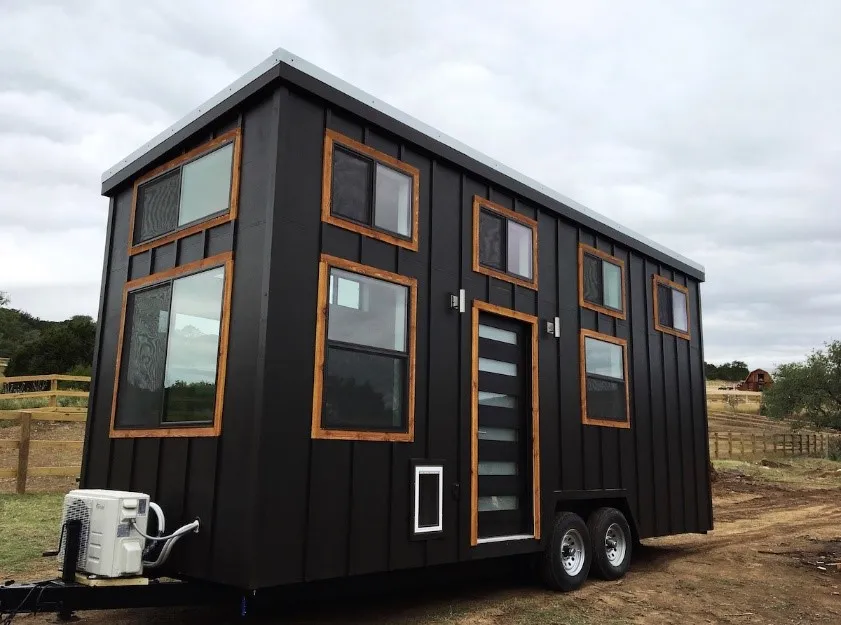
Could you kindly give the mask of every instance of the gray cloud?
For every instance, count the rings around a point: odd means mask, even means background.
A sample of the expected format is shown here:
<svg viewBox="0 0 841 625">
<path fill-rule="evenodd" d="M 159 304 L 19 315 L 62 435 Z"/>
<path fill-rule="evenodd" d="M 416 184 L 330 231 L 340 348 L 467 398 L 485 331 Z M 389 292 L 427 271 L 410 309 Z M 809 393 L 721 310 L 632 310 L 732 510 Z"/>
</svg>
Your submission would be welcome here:
<svg viewBox="0 0 841 625">
<path fill-rule="evenodd" d="M 14 304 L 51 319 L 79 312 L 95 315 L 107 204 L 98 194 L 100 173 L 267 56 L 281 45 L 449 134 L 606 215 L 707 265 L 708 281 L 703 288 L 706 357 L 713 361 L 740 359 L 765 367 L 796 358 L 841 333 L 841 297 L 836 287 L 841 277 L 841 4 L 834 0 L 814 0 L 802 6 L 779 0 L 684 2 L 546 1 L 507 3 L 434 1 L 408 4 L 372 0 L 355 3 L 253 0 L 239 4 L 153 0 L 143 3 L 71 0 L 59 2 L 5 2 L 0 7 L 0 197 L 0 290 L 10 290 Z"/>
</svg>

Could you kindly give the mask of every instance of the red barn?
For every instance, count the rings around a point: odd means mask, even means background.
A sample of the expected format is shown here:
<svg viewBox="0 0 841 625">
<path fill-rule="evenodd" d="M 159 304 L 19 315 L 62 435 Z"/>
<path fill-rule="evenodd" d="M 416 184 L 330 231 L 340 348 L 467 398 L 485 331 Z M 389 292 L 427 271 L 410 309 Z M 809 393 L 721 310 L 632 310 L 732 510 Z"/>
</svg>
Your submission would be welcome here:
<svg viewBox="0 0 841 625">
<path fill-rule="evenodd" d="M 737 390 L 754 391 L 761 391 L 769 387 L 773 384 L 773 380 L 771 374 L 764 370 L 760 369 L 756 369 L 749 373 L 749 374 L 745 380 L 737 385 Z"/>
</svg>

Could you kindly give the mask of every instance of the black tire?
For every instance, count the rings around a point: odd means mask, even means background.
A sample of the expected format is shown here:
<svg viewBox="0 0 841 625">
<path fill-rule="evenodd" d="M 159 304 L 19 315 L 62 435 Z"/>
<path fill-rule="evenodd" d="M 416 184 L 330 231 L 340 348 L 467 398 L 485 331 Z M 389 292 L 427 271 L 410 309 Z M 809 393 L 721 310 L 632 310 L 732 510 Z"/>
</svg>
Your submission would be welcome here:
<svg viewBox="0 0 841 625">
<path fill-rule="evenodd" d="M 588 519 L 588 527 L 592 542 L 593 564 L 593 571 L 598 577 L 608 580 L 615 580 L 623 577 L 629 568 L 632 554 L 633 537 L 628 523 L 623 513 L 614 508 L 604 507 L 593 512 Z"/>
<path fill-rule="evenodd" d="M 549 541 L 542 556 L 541 569 L 543 581 L 550 589 L 565 592 L 574 590 L 580 587 L 588 576 L 592 559 L 592 545 L 587 526 L 581 517 L 571 512 L 561 512 L 556 515 Z"/>
</svg>

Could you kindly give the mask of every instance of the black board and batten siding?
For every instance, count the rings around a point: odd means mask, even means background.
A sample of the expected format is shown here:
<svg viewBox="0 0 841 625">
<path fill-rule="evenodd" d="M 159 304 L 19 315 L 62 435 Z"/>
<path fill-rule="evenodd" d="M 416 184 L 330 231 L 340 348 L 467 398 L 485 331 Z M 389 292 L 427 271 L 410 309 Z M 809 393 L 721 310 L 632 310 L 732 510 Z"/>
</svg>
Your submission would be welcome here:
<svg viewBox="0 0 841 625">
<path fill-rule="evenodd" d="M 711 524 L 698 279 L 604 236 L 517 192 L 516 185 L 494 181 L 402 135 L 385 129 L 379 114 L 360 115 L 295 84 L 280 81 L 242 102 L 223 117 L 149 164 L 149 169 L 239 124 L 243 139 L 239 214 L 236 221 L 128 258 L 131 179 L 112 190 L 93 387 L 82 486 L 140 490 L 161 504 L 173 524 L 201 518 L 202 532 L 183 540 L 174 553 L 171 571 L 191 577 L 250 588 L 428 566 L 541 549 L 562 502 L 603 495 L 625 500 L 641 537 L 708 530 Z M 234 251 L 234 276 L 225 400 L 221 437 L 110 439 L 109 426 L 123 288 L 126 281 L 224 251 Z M 323 253 L 416 279 L 418 288 L 414 442 L 407 443 L 312 439 L 311 426 L 319 257 Z M 475 299 L 540 318 L 539 352 L 540 474 L 542 540 L 471 546 L 471 324 L 470 305 Z M 419 246 L 416 253 L 321 221 L 323 145 L 328 128 L 416 167 L 420 171 Z M 474 194 L 538 222 L 538 291 L 472 271 L 472 210 Z M 579 371 L 579 331 L 585 328 L 627 340 L 631 423 L 628 429 L 582 425 Z M 578 307 L 578 243 L 594 247 L 624 260 L 627 317 L 623 320 Z M 444 461 L 443 532 L 426 540 L 414 540 L 410 534 L 412 461 L 427 459 Z M 654 273 L 689 287 L 691 341 L 654 331 L 651 285 Z M 450 308 L 450 295 L 465 288 L 469 310 L 463 315 Z M 560 338 L 547 334 L 543 326 L 558 315 Z"/>
</svg>

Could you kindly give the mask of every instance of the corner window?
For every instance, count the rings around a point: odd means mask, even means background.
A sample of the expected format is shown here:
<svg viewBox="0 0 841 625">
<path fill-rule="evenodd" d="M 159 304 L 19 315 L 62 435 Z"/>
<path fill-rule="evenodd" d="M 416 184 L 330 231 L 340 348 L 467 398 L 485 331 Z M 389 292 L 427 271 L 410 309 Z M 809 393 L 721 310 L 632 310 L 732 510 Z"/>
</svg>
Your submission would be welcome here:
<svg viewBox="0 0 841 625">
<path fill-rule="evenodd" d="M 624 261 L 587 245 L 579 244 L 579 306 L 621 319 L 625 319 L 624 268 Z"/>
<path fill-rule="evenodd" d="M 473 208 L 473 238 L 474 244 L 472 270 L 533 289 L 537 289 L 537 222 L 533 220 L 482 198 L 474 195 Z"/>
<path fill-rule="evenodd" d="M 112 437 L 153 436 L 201 436 L 218 435 L 220 431 L 227 339 L 232 262 L 229 253 L 127 283 L 112 417 Z"/>
<path fill-rule="evenodd" d="M 235 218 L 236 214 L 238 191 L 239 146 L 240 134 L 238 129 L 227 133 L 164 165 L 137 181 L 134 188 L 130 253 L 135 254 Z"/>
<path fill-rule="evenodd" d="M 625 340 L 587 330 L 581 330 L 581 366 L 582 420 L 584 424 L 626 428 L 630 427 L 627 369 L 627 344 Z"/>
<path fill-rule="evenodd" d="M 402 247 L 418 251 L 417 235 L 419 186 L 419 169 L 329 129 L 325 136 L 322 211 L 322 220 L 337 226 Z"/>
<path fill-rule="evenodd" d="M 315 379 L 312 434 L 314 438 L 334 438 L 352 440 L 412 441 L 414 425 L 414 407 L 416 283 L 414 279 L 324 255 L 320 264 Z"/>
<path fill-rule="evenodd" d="M 444 468 L 443 463 L 434 463 L 430 461 L 413 461 L 412 485 L 413 499 L 412 525 L 411 530 L 412 538 L 428 538 L 440 535 L 443 531 L 443 478 Z"/>
<path fill-rule="evenodd" d="M 656 330 L 674 335 L 687 340 L 690 340 L 688 302 L 688 289 L 684 286 L 666 279 L 660 276 L 655 275 L 653 279 L 653 286 L 655 325 Z"/>
</svg>

